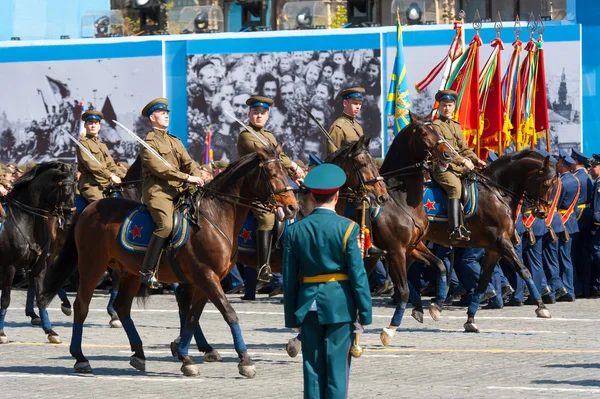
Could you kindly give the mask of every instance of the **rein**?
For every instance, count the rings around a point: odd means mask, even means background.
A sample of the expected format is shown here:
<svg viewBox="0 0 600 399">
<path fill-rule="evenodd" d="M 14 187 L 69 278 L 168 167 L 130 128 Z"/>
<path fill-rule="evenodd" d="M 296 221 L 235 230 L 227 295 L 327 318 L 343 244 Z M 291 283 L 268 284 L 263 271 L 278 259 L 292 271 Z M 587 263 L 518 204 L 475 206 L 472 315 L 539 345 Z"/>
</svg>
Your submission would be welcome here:
<svg viewBox="0 0 600 399">
<path fill-rule="evenodd" d="M 486 176 L 476 171 L 471 171 L 484 185 L 488 184 L 502 191 L 514 199 L 518 201 L 522 198 L 531 203 L 541 202 L 547 205 L 549 205 L 548 201 L 544 200 L 541 198 L 532 196 L 526 193 L 521 196 L 509 189 L 493 181 Z M 530 174 L 538 171 L 528 172 Z"/>
</svg>

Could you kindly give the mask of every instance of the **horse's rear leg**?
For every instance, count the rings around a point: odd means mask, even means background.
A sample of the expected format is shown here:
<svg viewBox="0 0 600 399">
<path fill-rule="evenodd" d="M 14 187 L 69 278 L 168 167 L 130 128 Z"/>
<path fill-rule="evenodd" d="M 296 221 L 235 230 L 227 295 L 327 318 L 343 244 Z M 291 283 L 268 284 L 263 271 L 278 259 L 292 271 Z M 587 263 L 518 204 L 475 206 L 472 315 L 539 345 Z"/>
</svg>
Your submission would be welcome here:
<svg viewBox="0 0 600 399">
<path fill-rule="evenodd" d="M 486 291 L 494 269 L 500 258 L 498 254 L 487 249 L 481 263 L 481 271 L 477 287 L 467 311 L 468 318 L 466 323 L 464 324 L 465 332 L 473 332 L 478 333 L 479 331 L 475 324 L 474 317 L 479 307 L 481 301 Z"/>
<path fill-rule="evenodd" d="M 432 302 L 429 311 L 431 316 L 434 321 L 439 321 L 448 290 L 447 283 L 447 271 L 444 262 L 431 252 L 423 242 L 420 242 L 411 254 L 412 257 L 436 269 L 438 273 L 438 278 L 435 302 Z"/>
<path fill-rule="evenodd" d="M 201 282 L 207 285 L 200 288 L 205 288 L 205 292 L 208 297 L 218 309 L 230 327 L 234 342 L 234 346 L 240 360 L 238 367 L 239 372 L 243 377 L 253 378 L 256 374 L 256 369 L 247 352 L 247 348 L 243 338 L 237 315 L 224 293 L 220 284 L 219 278 L 214 274 L 208 279 Z"/>
<path fill-rule="evenodd" d="M 129 340 L 131 349 L 134 353 L 130 358 L 130 364 L 139 371 L 146 371 L 145 361 L 146 361 L 141 338 L 130 315 L 133 300 L 140 287 L 140 276 L 132 274 L 127 274 L 126 276 L 122 276 L 118 293 L 114 303 L 114 307 L 116 311 Z"/>
<path fill-rule="evenodd" d="M 5 344 L 9 342 L 7 337 L 4 332 L 4 323 L 8 308 L 10 304 L 12 284 L 16 269 L 11 265 L 3 265 L 2 282 L 2 293 L 0 301 L 0 344 Z"/>
<path fill-rule="evenodd" d="M 107 311 L 111 319 L 109 323 L 111 328 L 122 328 L 122 324 L 114 308 L 114 302 L 118 294 L 119 286 L 119 273 L 116 269 L 111 269 L 111 278 L 112 282 L 110 291 L 109 296 L 109 301 L 107 307 Z"/>
<path fill-rule="evenodd" d="M 523 263 L 517 254 L 511 241 L 503 238 L 500 243 L 502 251 L 502 256 L 509 261 L 509 263 L 513 268 L 526 283 L 531 295 L 537 304 L 536 315 L 541 318 L 551 318 L 551 315 L 543 302 L 540 294 L 532 278 L 531 273 Z"/>
<path fill-rule="evenodd" d="M 33 279 L 30 273 L 29 281 L 26 298 L 25 315 L 30 318 L 31 325 L 36 326 L 41 326 L 41 318 L 35 313 L 34 309 L 34 305 L 36 298 L 36 291 Z"/>
<path fill-rule="evenodd" d="M 76 373 L 92 373 L 92 369 L 87 358 L 83 355 L 82 346 L 83 324 L 87 317 L 89 310 L 89 305 L 93 296 L 94 290 L 105 269 L 106 259 L 99 259 L 98 253 L 92 256 L 82 254 L 79 258 L 78 270 L 80 275 L 77 296 L 74 302 L 73 309 L 74 318 L 72 335 L 70 347 L 70 353 L 76 360 L 74 367 Z"/>
<path fill-rule="evenodd" d="M 192 295 L 193 287 L 188 284 L 179 284 L 175 291 L 176 300 L 178 305 L 180 322 L 180 337 L 171 343 L 171 352 L 174 357 L 178 357 L 177 347 L 186 324 L 188 313 L 192 303 Z M 199 322 L 202 312 L 203 306 L 198 316 L 196 325 L 193 332 L 194 339 L 199 351 L 204 353 L 205 362 L 215 362 L 223 360 L 220 355 L 208 342 L 202 330 Z"/>
</svg>

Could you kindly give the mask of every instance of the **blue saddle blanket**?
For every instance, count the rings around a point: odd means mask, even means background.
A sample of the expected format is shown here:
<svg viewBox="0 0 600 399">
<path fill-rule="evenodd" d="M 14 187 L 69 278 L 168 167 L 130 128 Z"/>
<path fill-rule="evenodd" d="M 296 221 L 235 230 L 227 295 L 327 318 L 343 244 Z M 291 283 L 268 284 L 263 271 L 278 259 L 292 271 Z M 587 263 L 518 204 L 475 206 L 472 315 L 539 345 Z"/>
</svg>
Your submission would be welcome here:
<svg viewBox="0 0 600 399">
<path fill-rule="evenodd" d="M 249 213 L 238 235 L 238 252 L 246 254 L 255 254 L 257 250 L 256 251 L 257 243 L 256 234 L 258 223 L 256 219 L 252 213 Z M 287 232 L 287 228 L 293 221 L 286 220 L 284 230 L 282 237 L 282 240 L 285 241 L 285 237 Z"/>
<path fill-rule="evenodd" d="M 81 213 L 88 205 L 88 203 L 86 199 L 80 194 L 76 194 L 75 197 L 75 204 L 76 211 L 77 213 Z"/>
<path fill-rule="evenodd" d="M 120 240 L 123 247 L 130 251 L 140 253 L 145 253 L 152 235 L 156 229 L 156 225 L 147 209 L 144 205 L 140 205 L 131 211 L 122 223 L 120 231 Z M 187 218 L 187 207 L 182 213 L 182 222 L 177 230 L 171 233 L 173 247 L 178 250 L 187 240 L 189 233 L 189 221 Z"/>
<path fill-rule="evenodd" d="M 423 205 L 429 221 L 434 222 L 447 222 L 448 218 L 448 210 L 447 208 L 448 198 L 445 190 L 436 184 L 434 185 L 425 186 Z M 469 199 L 464 206 L 464 220 L 471 218 L 477 210 L 478 206 L 478 190 L 477 183 L 473 182 L 468 186 L 469 195 Z"/>
</svg>

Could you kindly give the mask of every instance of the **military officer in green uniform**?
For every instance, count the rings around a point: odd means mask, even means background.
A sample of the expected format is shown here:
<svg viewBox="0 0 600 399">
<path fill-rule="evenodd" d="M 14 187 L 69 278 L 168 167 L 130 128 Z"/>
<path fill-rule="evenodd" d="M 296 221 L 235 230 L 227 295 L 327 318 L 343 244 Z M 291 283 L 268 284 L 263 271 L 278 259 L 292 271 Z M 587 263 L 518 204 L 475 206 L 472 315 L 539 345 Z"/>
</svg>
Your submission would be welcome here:
<svg viewBox="0 0 600 399">
<path fill-rule="evenodd" d="M 84 137 L 80 139 L 80 143 L 91 153 L 98 162 L 93 159 L 79 147 L 77 147 L 78 165 L 77 163 L 78 171 L 81 173 L 78 184 L 79 191 L 88 203 L 104 198 L 103 190 L 111 184 L 120 184 L 124 173 L 118 168 L 108 150 L 107 146 L 99 140 L 98 135 L 101 129 L 100 121 L 104 118 L 101 111 L 91 110 L 84 113 L 81 118 L 84 123 L 86 133 Z"/>
<path fill-rule="evenodd" d="M 355 119 L 362 107 L 363 99 L 365 93 L 365 89 L 358 87 L 346 89 L 340 92 L 338 98 L 342 97 L 343 103 L 343 113 L 334 121 L 329 130 L 329 134 L 333 140 L 334 144 L 328 141 L 327 146 L 327 155 L 331 154 L 344 145 L 351 142 L 358 141 L 360 137 L 364 135 L 362 127 Z"/>
<path fill-rule="evenodd" d="M 335 206 L 339 197 L 339 188 L 346 182 L 345 172 L 335 164 L 323 164 L 311 169 L 304 182 L 311 191 L 317 205 L 311 214 L 290 226 L 286 237 L 283 259 L 285 325 L 289 328 L 300 328 L 302 340 L 304 383 L 304 397 L 313 399 L 324 398 L 346 398 L 348 394 L 348 385 L 350 365 L 350 350 L 353 343 L 353 330 L 372 323 L 372 305 L 368 279 L 365 271 L 359 237 L 360 229 L 358 224 L 336 214 Z"/>
<path fill-rule="evenodd" d="M 237 149 L 239 157 L 255 152 L 255 148 L 264 146 L 261 140 L 274 146 L 278 144 L 274 135 L 270 132 L 264 129 L 269 117 L 269 109 L 273 104 L 273 100 L 269 98 L 261 96 L 250 97 L 246 102 L 249 107 L 248 115 L 249 121 L 249 127 L 259 136 L 257 137 L 246 129 L 240 132 L 237 143 Z M 275 223 L 275 218 L 274 214 L 266 211 L 252 210 L 253 213 L 258 222 L 257 235 L 257 251 L 259 270 L 259 279 L 269 281 L 271 276 L 269 261 L 271 248 L 272 234 Z M 294 180 L 298 181 L 304 177 L 304 171 L 286 155 L 282 152 L 280 156 L 283 166 L 287 169 Z"/>
<path fill-rule="evenodd" d="M 448 217 L 451 242 L 469 241 L 471 234 L 461 222 L 462 218 L 461 201 L 461 185 L 460 176 L 467 170 L 473 170 L 476 166 L 485 167 L 486 165 L 469 147 L 463 135 L 461 125 L 453 119 L 458 93 L 452 90 L 439 90 L 435 97 L 438 104 L 439 118 L 434 122 L 437 132 L 455 149 L 457 153 L 449 165 L 437 165 L 433 172 L 432 177 L 448 194 Z"/>
<path fill-rule="evenodd" d="M 363 99 L 365 93 L 365 89 L 358 87 L 353 87 L 341 91 L 339 95 L 343 100 L 343 110 L 342 114 L 331 126 L 329 130 L 329 134 L 335 144 L 328 141 L 327 146 L 327 155 L 329 155 L 346 144 L 357 141 L 364 133 L 362 128 L 355 119 L 362 107 Z M 385 255 L 386 251 L 380 249 L 376 246 L 373 243 L 366 254 L 370 257 L 379 257 Z M 362 217 L 362 208 L 357 208 L 354 219 L 359 224 Z M 371 223 L 371 218 L 367 217 L 365 221 L 367 229 L 372 232 Z M 371 206 L 366 215 L 371 215 Z"/>
<path fill-rule="evenodd" d="M 172 224 L 174 207 L 173 203 L 185 188 L 187 183 L 199 185 L 204 185 L 202 179 L 198 176 L 199 172 L 197 164 L 192 160 L 181 141 L 166 130 L 169 124 L 169 117 L 168 100 L 164 98 L 158 98 L 147 104 L 142 111 L 142 116 L 149 118 L 153 130 L 146 135 L 145 142 L 173 167 L 168 167 L 165 163 L 143 146 L 141 150 L 143 184 L 142 191 L 142 201 L 146 206 L 157 226 L 150 240 L 145 256 L 141 272 L 143 284 L 154 286 L 156 282 L 154 271 L 160 259 L 161 253 L 166 241 L 172 230 Z"/>
</svg>

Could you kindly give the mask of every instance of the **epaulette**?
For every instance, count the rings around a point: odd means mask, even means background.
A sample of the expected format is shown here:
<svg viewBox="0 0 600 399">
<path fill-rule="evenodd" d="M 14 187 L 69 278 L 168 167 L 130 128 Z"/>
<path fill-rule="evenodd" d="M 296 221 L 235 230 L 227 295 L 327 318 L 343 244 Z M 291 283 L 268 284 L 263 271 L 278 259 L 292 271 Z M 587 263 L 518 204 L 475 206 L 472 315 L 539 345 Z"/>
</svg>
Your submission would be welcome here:
<svg viewBox="0 0 600 399">
<path fill-rule="evenodd" d="M 343 123 L 349 123 L 345 118 L 341 117 L 335 121 L 334 126 L 341 127 L 342 127 Z"/>
<path fill-rule="evenodd" d="M 179 137 L 176 136 L 168 132 L 167 131 L 167 135 L 179 140 L 180 140 Z"/>
<path fill-rule="evenodd" d="M 154 131 L 150 131 L 146 136 L 144 140 L 146 141 L 148 140 L 152 140 L 154 137 L 154 133 L 155 135 Z"/>
</svg>

